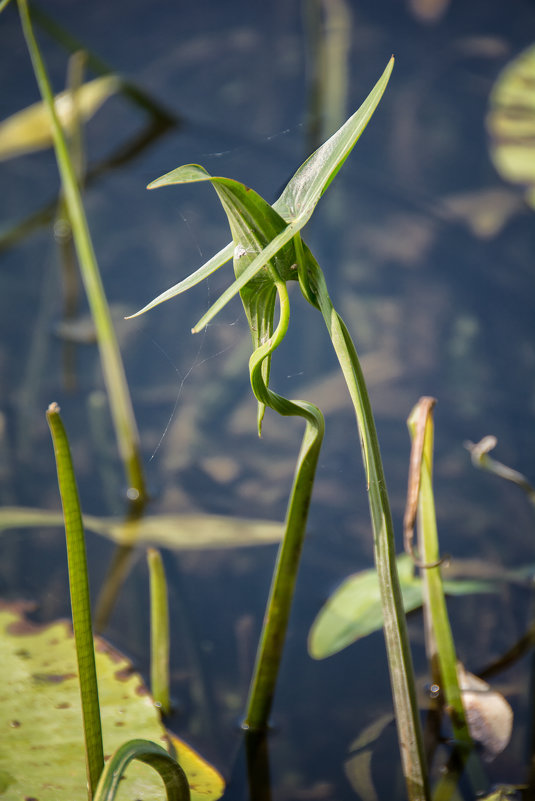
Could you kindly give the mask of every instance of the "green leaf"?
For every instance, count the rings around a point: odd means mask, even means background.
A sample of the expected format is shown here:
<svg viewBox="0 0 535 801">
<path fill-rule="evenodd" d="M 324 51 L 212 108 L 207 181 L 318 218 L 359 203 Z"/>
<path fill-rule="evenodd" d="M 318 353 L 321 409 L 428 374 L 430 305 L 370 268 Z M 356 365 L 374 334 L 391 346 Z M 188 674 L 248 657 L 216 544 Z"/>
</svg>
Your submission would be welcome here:
<svg viewBox="0 0 535 801">
<path fill-rule="evenodd" d="M 247 266 L 195 326 L 193 331 L 197 332 L 210 322 L 213 318 L 256 274 L 271 259 L 293 238 L 308 221 L 318 201 L 333 179 L 363 132 L 383 94 L 393 68 L 394 60 L 392 56 L 383 74 L 362 105 L 349 120 L 300 167 L 289 182 L 279 199 L 271 207 L 287 224 Z M 149 189 L 176 184 L 210 180 L 226 181 L 212 177 L 199 165 L 185 165 L 168 173 L 149 184 Z M 206 276 L 229 259 L 229 248 L 237 245 L 235 240 L 192 275 L 190 279 L 202 280 L 203 271 L 207 269 Z M 173 297 L 193 285 L 187 278 L 152 301 L 136 314 L 141 314 L 156 305 Z M 226 257 L 217 264 L 223 253 Z M 259 197 L 255 192 L 255 204 Z M 244 186 L 244 191 L 252 192 Z"/>
<path fill-rule="evenodd" d="M 532 45 L 510 62 L 499 75 L 490 96 L 487 120 L 487 128 L 490 135 L 490 153 L 496 169 L 505 180 L 526 186 L 526 200 L 535 209 L 535 95 L 533 88 L 535 69 L 535 45 Z"/>
<path fill-rule="evenodd" d="M 0 160 L 4 160 L 23 154 L 50 147 L 54 145 L 51 123 L 45 102 L 40 102 L 30 106 L 6 119 L 0 123 Z M 84 122 L 91 118 L 105 101 L 120 88 L 120 82 L 117 77 L 108 75 L 85 83 L 73 92 L 65 91 L 55 96 L 54 103 L 59 120 L 66 133 L 71 133 L 77 121 Z"/>
<path fill-rule="evenodd" d="M 308 648 L 310 656 L 315 659 L 322 659 L 338 652 L 359 639 L 382 628 L 383 620 L 381 597 L 376 569 L 368 569 L 348 577 L 332 595 L 317 615 L 309 633 Z M 403 553 L 397 559 L 400 583 L 406 612 L 416 609 L 422 604 L 421 582 L 414 575 L 412 559 Z"/>
<path fill-rule="evenodd" d="M 308 222 L 317 203 L 338 172 L 369 122 L 385 90 L 394 66 L 394 57 L 392 56 L 381 77 L 359 109 L 347 120 L 345 124 L 305 161 L 290 180 L 274 207 L 286 221 L 300 221 L 302 226 Z"/>
<path fill-rule="evenodd" d="M 188 290 L 202 281 L 209 276 L 232 258 L 234 251 L 234 246 L 232 242 L 216 254 L 207 262 L 197 270 L 181 281 L 159 295 L 144 307 L 135 313 L 126 317 L 125 319 L 131 319 L 141 315 L 158 305 Z"/>
<path fill-rule="evenodd" d="M 335 590 L 318 614 L 312 625 L 308 640 L 308 648 L 310 656 L 315 659 L 323 659 L 340 651 L 360 639 L 382 628 L 383 620 L 379 586 L 376 569 L 369 569 L 350 576 Z M 397 556 L 397 565 L 405 612 L 414 611 L 422 606 L 422 579 L 414 574 L 414 567 L 411 557 L 405 553 Z M 444 589 L 447 594 L 460 595 L 495 592 L 499 589 L 499 581 L 463 580 L 444 580 Z"/>
<path fill-rule="evenodd" d="M 0 693 L 0 729 L 1 733 L 0 775 L 4 788 L 2 801 L 18 801 L 22 798 L 37 798 L 41 801 L 85 801 L 87 793 L 80 701 L 74 644 L 71 627 L 65 621 L 39 626 L 30 623 L 21 614 L 21 606 L 0 609 L 0 674 L 3 678 Z M 108 756 L 127 740 L 141 735 L 159 745 L 170 741 L 156 709 L 139 675 L 133 672 L 130 663 L 100 638 L 95 638 L 97 667 L 105 749 Z M 194 801 L 219 798 L 223 791 L 223 782 L 219 773 L 183 742 L 178 741 L 177 756 L 190 784 Z M 137 763 L 130 766 L 116 798 L 121 799 L 151 798 L 155 801 L 166 798 L 162 782 L 154 769 Z"/>
<path fill-rule="evenodd" d="M 284 529 L 283 523 L 212 515 L 191 514 L 187 515 L 160 515 L 148 516 L 136 521 L 127 521 L 117 518 L 101 518 L 89 515 L 83 515 L 83 522 L 86 529 L 102 535 L 121 545 L 150 545 L 178 550 L 221 549 L 276 544 L 281 540 Z M 61 513 L 48 510 L 17 507 L 0 508 L 0 531 L 19 528 L 64 526 Z"/>
</svg>

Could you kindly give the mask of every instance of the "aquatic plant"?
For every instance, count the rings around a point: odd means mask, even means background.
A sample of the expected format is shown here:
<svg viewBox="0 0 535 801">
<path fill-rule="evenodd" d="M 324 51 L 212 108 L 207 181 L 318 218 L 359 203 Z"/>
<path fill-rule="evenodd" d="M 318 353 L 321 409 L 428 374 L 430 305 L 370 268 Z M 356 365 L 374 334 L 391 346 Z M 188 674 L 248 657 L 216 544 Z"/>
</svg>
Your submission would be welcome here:
<svg viewBox="0 0 535 801">
<path fill-rule="evenodd" d="M 303 417 L 306 425 L 286 514 L 286 530 L 275 568 L 245 718 L 245 726 L 252 730 L 266 729 L 271 708 L 305 529 L 315 470 L 323 433 L 323 419 L 320 411 L 307 401 L 286 399 L 269 389 L 271 359 L 288 331 L 290 311 L 287 282 L 297 281 L 306 300 L 322 314 L 355 410 L 366 477 L 373 532 L 376 565 L 380 582 L 386 643 L 404 773 L 410 799 L 425 798 L 428 791 L 411 658 L 396 565 L 392 520 L 373 414 L 357 353 L 345 324 L 331 302 L 322 270 L 299 234 L 365 128 L 385 89 L 393 67 L 392 58 L 380 79 L 362 105 L 337 132 L 305 161 L 288 183 L 278 200 L 271 206 L 253 190 L 238 181 L 208 174 L 201 166 L 190 164 L 177 168 L 149 184 L 150 189 L 182 183 L 210 182 L 216 191 L 229 221 L 233 241 L 191 275 L 154 299 L 139 314 L 191 288 L 233 258 L 235 280 L 192 329 L 195 333 L 203 328 L 239 292 L 248 320 L 254 348 L 249 364 L 251 385 L 258 402 L 258 431 L 267 407 L 280 414 Z M 280 321 L 274 326 L 275 306 L 278 299 Z"/>
<path fill-rule="evenodd" d="M 97 677 L 96 673 L 87 567 L 83 525 L 77 488 L 68 441 L 57 404 L 52 403 L 47 410 L 47 419 L 53 440 L 59 486 L 62 502 L 67 546 L 72 615 L 80 688 L 87 774 L 88 798 L 97 801 L 112 801 L 116 794 L 121 779 L 129 763 L 134 759 L 147 763 L 157 771 L 164 782 L 168 799 L 176 801 L 190 801 L 189 786 L 184 771 L 176 760 L 158 744 L 147 740 L 131 740 L 119 747 L 104 768 L 104 758 Z M 161 610 L 161 598 L 153 599 L 160 594 L 155 590 L 152 594 L 155 611 Z M 166 694 L 159 683 L 159 692 Z"/>
</svg>

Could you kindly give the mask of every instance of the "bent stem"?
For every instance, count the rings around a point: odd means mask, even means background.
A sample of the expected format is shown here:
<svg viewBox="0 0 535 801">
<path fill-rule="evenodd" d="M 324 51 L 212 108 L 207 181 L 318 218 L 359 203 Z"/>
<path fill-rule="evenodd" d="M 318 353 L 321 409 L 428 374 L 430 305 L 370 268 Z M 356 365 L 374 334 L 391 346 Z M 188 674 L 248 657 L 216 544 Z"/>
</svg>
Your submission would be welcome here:
<svg viewBox="0 0 535 801">
<path fill-rule="evenodd" d="M 58 482 L 62 501 L 66 538 L 72 615 L 79 679 L 84 733 L 89 799 L 94 795 L 104 764 L 101 723 L 90 606 L 90 600 L 84 532 L 77 488 L 67 436 L 60 415 L 59 405 L 51 403 L 46 414 L 53 442 L 57 469 Z"/>
<path fill-rule="evenodd" d="M 119 785 L 130 762 L 135 759 L 149 765 L 159 773 L 164 783 L 168 801 L 190 801 L 190 790 L 187 778 L 179 763 L 160 746 L 152 741 L 138 739 L 129 741 L 118 748 L 107 763 L 100 779 L 94 801 L 113 801 L 117 794 Z"/>
<path fill-rule="evenodd" d="M 266 611 L 253 677 L 250 688 L 244 727 L 256 731 L 266 729 L 272 704 L 297 575 L 298 565 L 305 534 L 308 513 L 316 468 L 324 432 L 324 422 L 322 413 L 313 405 L 304 401 L 291 401 L 276 394 L 266 386 L 262 372 L 262 364 L 282 340 L 287 330 L 289 317 L 289 300 L 285 283 L 277 280 L 276 284 L 280 305 L 280 319 L 277 328 L 268 342 L 253 352 L 250 361 L 251 384 L 257 400 L 284 416 L 299 416 L 305 419 L 306 426 L 298 459 L 287 511 L 285 534 L 279 550 Z"/>
<path fill-rule="evenodd" d="M 345 324 L 334 308 L 328 293 L 323 273 L 309 252 L 304 262 L 302 247 L 297 244 L 299 279 L 304 296 L 321 311 L 348 388 L 356 415 L 367 484 L 374 542 L 374 555 L 380 586 L 384 620 L 384 629 L 400 750 L 409 799 L 429 799 L 429 790 L 411 654 L 397 569 L 393 525 L 375 423 L 366 385 L 356 350 Z"/>
<path fill-rule="evenodd" d="M 18 0 L 18 4 L 23 31 L 42 98 L 48 109 L 58 167 L 60 173 L 65 201 L 71 225 L 82 277 L 96 330 L 100 357 L 120 454 L 125 466 L 129 488 L 134 489 L 138 506 L 142 506 L 146 499 L 146 490 L 139 449 L 139 437 L 120 353 L 103 287 L 75 172 L 64 135 L 56 113 L 53 93 L 32 27 L 27 0 Z"/>
</svg>

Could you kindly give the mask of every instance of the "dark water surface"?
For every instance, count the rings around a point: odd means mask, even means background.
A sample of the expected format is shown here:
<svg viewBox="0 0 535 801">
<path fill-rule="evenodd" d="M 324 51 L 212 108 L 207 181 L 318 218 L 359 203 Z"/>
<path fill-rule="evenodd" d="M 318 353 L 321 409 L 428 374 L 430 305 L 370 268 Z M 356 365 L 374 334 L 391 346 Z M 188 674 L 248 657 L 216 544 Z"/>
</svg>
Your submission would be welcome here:
<svg viewBox="0 0 535 801">
<path fill-rule="evenodd" d="M 132 322 L 121 319 L 202 264 L 230 239 L 224 216 L 209 186 L 175 187 L 148 193 L 146 183 L 185 162 L 202 163 L 210 172 L 240 179 L 272 201 L 304 157 L 363 101 L 394 52 L 397 62 L 387 92 L 363 137 L 316 212 L 304 236 L 324 270 L 335 305 L 345 319 L 361 355 L 376 416 L 400 548 L 409 445 L 405 420 L 420 395 L 436 396 L 436 499 L 442 550 L 478 565 L 514 566 L 533 562 L 534 519 L 520 490 L 474 470 L 462 443 L 493 432 L 499 439 L 497 458 L 535 479 L 534 218 L 519 189 L 503 182 L 489 159 L 485 121 L 489 92 L 502 67 L 534 39 L 535 7 L 527 1 L 451 3 L 385 2 L 331 2 L 332 23 L 341 25 L 336 86 L 341 98 L 327 118 L 313 90 L 318 63 L 309 22 L 315 4 L 277 0 L 265 3 L 226 2 L 80 3 L 51 0 L 45 10 L 62 26 L 176 117 L 176 122 L 132 159 L 92 177 L 84 197 L 107 296 L 113 308 L 140 432 L 153 513 L 202 512 L 282 520 L 302 431 L 299 423 L 267 416 L 262 441 L 255 434 L 255 406 L 248 383 L 249 334 L 240 304 L 236 300 L 199 336 L 189 330 L 231 279 L 230 265 L 189 293 Z M 327 426 L 289 636 L 276 697 L 270 756 L 275 799 L 354 799 L 344 768 L 350 744 L 367 725 L 392 708 L 382 636 L 378 634 L 323 662 L 313 662 L 306 653 L 307 632 L 321 604 L 344 576 L 372 564 L 372 544 L 366 493 L 354 418 L 318 315 L 297 294 L 292 292 L 291 340 L 274 359 L 272 386 L 284 396 L 307 398 L 323 407 Z M 0 280 L 1 502 L 5 505 L 59 508 L 53 458 L 44 412 L 51 400 L 59 402 L 70 437 L 84 511 L 101 516 L 125 510 L 124 480 L 106 411 L 102 411 L 103 385 L 96 346 L 82 343 L 69 353 L 57 332 L 63 313 L 61 263 L 50 222 L 2 247 Z M 275 555 L 274 547 L 204 552 L 164 552 L 174 618 L 172 672 L 177 711 L 171 726 L 209 756 L 228 778 L 241 738 L 237 732 Z M 29 531 L 1 535 L 0 588 L 3 598 L 36 598 L 41 620 L 69 614 L 63 532 Z M 506 586 L 501 594 L 451 600 L 450 608 L 459 657 L 473 672 L 506 650 L 523 632 L 528 619 L 529 591 Z M 53 154 L 47 151 L 0 163 L 2 234 L 55 200 L 59 186 Z M 148 595 L 145 562 L 140 552 L 105 634 L 148 674 Z M 0 17 L 1 119 L 39 98 L 14 4 Z M 147 114 L 117 95 L 89 123 L 86 133 L 88 172 L 136 138 L 148 122 Z M 495 678 L 516 711 L 513 743 L 489 769 L 493 780 L 523 782 L 527 734 L 528 666 L 526 659 Z M 373 757 L 379 798 L 401 796 L 394 728 L 387 728 Z M 89 534 L 92 589 L 97 596 L 114 550 L 111 543 Z M 39 39 L 57 91 L 65 85 L 66 51 L 41 30 Z M 427 677 L 420 615 L 413 615 L 409 624 L 422 694 Z M 239 777 L 227 797 L 242 797 Z M 87 314 L 81 290 L 78 315 Z"/>
</svg>

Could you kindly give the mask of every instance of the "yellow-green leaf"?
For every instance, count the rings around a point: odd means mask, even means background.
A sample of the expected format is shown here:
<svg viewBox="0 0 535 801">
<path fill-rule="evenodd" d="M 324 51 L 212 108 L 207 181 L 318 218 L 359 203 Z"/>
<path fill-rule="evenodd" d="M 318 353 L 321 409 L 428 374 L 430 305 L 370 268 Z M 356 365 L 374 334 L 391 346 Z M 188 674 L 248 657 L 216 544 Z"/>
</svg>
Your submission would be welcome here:
<svg viewBox="0 0 535 801">
<path fill-rule="evenodd" d="M 52 131 L 46 106 L 43 102 L 38 102 L 15 114 L 0 123 L 0 160 L 5 160 L 23 154 L 53 146 Z M 60 122 L 67 133 L 71 132 L 76 120 L 84 122 L 91 118 L 105 101 L 118 90 L 120 82 L 117 77 L 108 75 L 86 83 L 73 92 L 67 91 L 58 94 L 55 99 L 55 106 Z"/>
<path fill-rule="evenodd" d="M 239 518 L 216 515 L 190 514 L 177 515 L 151 515 L 135 521 L 125 521 L 119 518 L 104 518 L 88 515 L 83 516 L 84 528 L 102 535 L 121 545 L 150 545 L 178 550 L 222 549 L 279 543 L 283 534 L 283 524 L 274 521 Z M 0 510 L 0 531 L 19 528 L 64 526 L 62 513 L 48 510 L 19 507 L 5 507 Z"/>
<path fill-rule="evenodd" d="M 74 642 L 70 625 L 63 621 L 41 626 L 28 623 L 18 606 L 0 608 L 0 673 L 2 680 L 0 692 L 0 782 L 2 801 L 18 801 L 22 798 L 36 798 L 40 801 L 85 801 L 87 794 L 81 711 Z M 127 740 L 139 737 L 151 740 L 165 747 L 170 740 L 153 702 L 139 675 L 133 671 L 130 662 L 100 638 L 95 638 L 96 658 L 105 752 L 106 757 Z M 214 801 L 222 795 L 224 787 L 221 775 L 183 742 L 173 737 L 172 741 L 191 787 L 192 801 L 206 799 Z M 163 784 L 157 773 L 146 765 L 136 762 L 129 766 L 117 799 L 149 798 L 155 801 L 166 799 Z"/>
<path fill-rule="evenodd" d="M 532 45 L 508 64 L 500 74 L 494 85 L 490 98 L 487 125 L 490 136 L 490 154 L 496 168 L 502 177 L 510 182 L 525 185 L 527 202 L 535 209 L 535 45 Z"/>
</svg>

